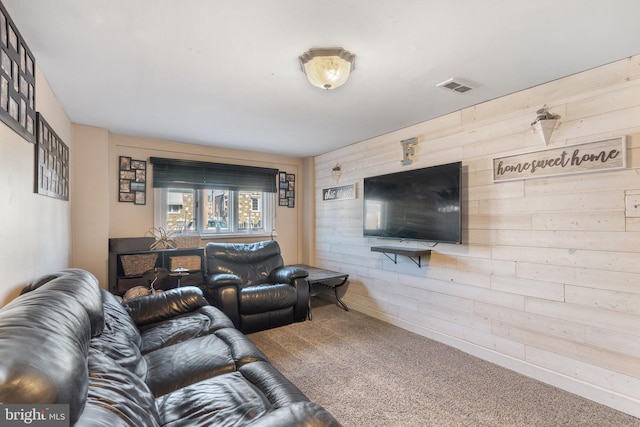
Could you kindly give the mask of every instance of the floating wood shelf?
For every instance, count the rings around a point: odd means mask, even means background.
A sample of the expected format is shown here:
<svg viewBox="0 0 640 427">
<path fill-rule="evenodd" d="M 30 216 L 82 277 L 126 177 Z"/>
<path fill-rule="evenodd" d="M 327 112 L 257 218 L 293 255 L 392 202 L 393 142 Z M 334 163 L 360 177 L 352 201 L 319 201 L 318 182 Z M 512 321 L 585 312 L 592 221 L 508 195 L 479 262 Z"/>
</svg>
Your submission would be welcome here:
<svg viewBox="0 0 640 427">
<path fill-rule="evenodd" d="M 421 268 L 421 257 L 430 255 L 431 251 L 430 249 L 419 250 L 401 247 L 381 246 L 375 246 L 371 247 L 371 252 L 378 252 L 382 253 L 386 256 L 397 265 L 397 256 L 399 255 L 406 256 L 412 260 L 416 265 Z"/>
</svg>

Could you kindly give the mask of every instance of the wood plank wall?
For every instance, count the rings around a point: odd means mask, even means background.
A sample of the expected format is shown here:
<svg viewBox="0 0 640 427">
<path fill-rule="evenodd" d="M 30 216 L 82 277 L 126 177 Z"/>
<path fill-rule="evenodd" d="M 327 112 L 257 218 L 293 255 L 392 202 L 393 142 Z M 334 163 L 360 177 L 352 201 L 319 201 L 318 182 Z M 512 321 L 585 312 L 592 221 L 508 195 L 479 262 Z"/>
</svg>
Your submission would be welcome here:
<svg viewBox="0 0 640 427">
<path fill-rule="evenodd" d="M 640 56 L 636 56 L 476 106 L 316 157 L 315 162 L 315 265 L 351 273 L 351 281 L 344 299 L 352 308 L 451 345 L 478 356 L 633 415 L 640 418 L 640 219 L 626 216 L 624 195 L 640 191 Z M 438 244 L 422 268 L 402 256 L 396 265 L 380 253 L 370 252 L 370 246 L 389 244 L 425 248 L 423 243 L 392 242 L 362 237 L 362 186 L 364 177 L 458 161 L 463 161 L 463 245 Z M 552 136 L 549 148 L 627 135 L 628 168 L 624 170 L 498 183 L 492 183 L 492 158 L 546 149 L 538 135 L 530 133 L 529 125 L 545 103 L 552 113 L 561 115 L 559 127 Z M 355 200 L 322 201 L 322 189 L 338 185 L 330 172 L 337 162 L 343 167 L 339 185 L 356 183 L 358 196 Z M 401 167 L 401 139 L 419 137 L 414 165 Z"/>
</svg>

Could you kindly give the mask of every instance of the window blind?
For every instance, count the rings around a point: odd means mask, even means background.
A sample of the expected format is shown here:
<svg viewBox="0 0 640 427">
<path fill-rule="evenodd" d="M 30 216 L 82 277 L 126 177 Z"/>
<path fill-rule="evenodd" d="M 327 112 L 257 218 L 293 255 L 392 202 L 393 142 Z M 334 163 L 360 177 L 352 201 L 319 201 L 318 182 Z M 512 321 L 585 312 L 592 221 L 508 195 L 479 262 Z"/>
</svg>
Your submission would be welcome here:
<svg viewBox="0 0 640 427">
<path fill-rule="evenodd" d="M 236 191 L 259 191 L 273 193 L 277 192 L 277 169 L 218 163 L 151 157 L 150 162 L 153 166 L 153 188 L 224 189 Z"/>
</svg>

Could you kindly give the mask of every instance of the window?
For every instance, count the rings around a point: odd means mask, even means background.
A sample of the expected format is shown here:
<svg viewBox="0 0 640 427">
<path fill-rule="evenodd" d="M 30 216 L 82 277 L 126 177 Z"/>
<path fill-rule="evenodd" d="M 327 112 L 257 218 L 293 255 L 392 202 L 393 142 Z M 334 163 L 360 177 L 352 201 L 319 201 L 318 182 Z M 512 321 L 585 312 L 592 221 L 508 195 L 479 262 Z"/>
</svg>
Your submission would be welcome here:
<svg viewBox="0 0 640 427">
<path fill-rule="evenodd" d="M 256 233 L 271 234 L 274 229 L 277 185 L 276 181 L 277 169 L 151 157 L 150 161 L 153 167 L 155 226 L 178 232 L 193 231 L 202 235 Z"/>
<path fill-rule="evenodd" d="M 179 232 L 196 232 L 202 235 L 231 234 L 262 233 L 269 234 L 273 231 L 275 222 L 275 193 L 252 192 L 221 190 L 200 190 L 169 188 L 160 188 L 155 190 L 156 227 L 162 227 L 168 231 Z M 177 203 L 178 198 L 182 203 Z"/>
</svg>

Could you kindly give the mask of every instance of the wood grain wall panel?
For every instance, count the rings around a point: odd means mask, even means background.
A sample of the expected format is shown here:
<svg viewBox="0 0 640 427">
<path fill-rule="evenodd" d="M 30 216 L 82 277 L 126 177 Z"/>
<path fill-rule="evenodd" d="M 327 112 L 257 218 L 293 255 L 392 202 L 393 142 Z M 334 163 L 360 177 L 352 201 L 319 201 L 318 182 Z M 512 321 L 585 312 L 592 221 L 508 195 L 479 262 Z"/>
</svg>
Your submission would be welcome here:
<svg viewBox="0 0 640 427">
<path fill-rule="evenodd" d="M 573 280 L 567 280 L 566 283 L 606 290 L 634 293 L 638 292 L 640 287 L 640 274 L 620 271 L 611 271 L 592 269 L 578 269 L 573 276 Z"/>
<path fill-rule="evenodd" d="M 559 283 L 576 283 L 576 269 L 571 267 L 567 267 L 555 265 L 551 265 L 527 262 L 522 261 L 517 263 L 515 276 L 520 278 L 533 279 L 531 280 Z"/>
<path fill-rule="evenodd" d="M 509 260 L 489 259 L 475 259 L 463 257 L 457 257 L 456 269 L 463 271 L 475 272 L 476 273 L 488 275 L 515 275 L 516 263 Z"/>
<path fill-rule="evenodd" d="M 565 293 L 565 301 L 569 303 L 601 308 L 614 311 L 640 315 L 640 289 L 635 290 L 633 293 L 597 289 L 586 287 L 567 285 Z"/>
<path fill-rule="evenodd" d="M 584 324 L 589 326 L 600 327 L 634 335 L 638 334 L 637 316 L 632 314 L 616 312 L 601 308 L 597 308 L 580 305 L 552 301 L 532 298 L 527 298 L 525 302 L 525 311 L 536 314 Z"/>
<path fill-rule="evenodd" d="M 637 243 L 640 238 L 640 234 L 636 232 L 575 230 L 566 231 L 562 230 L 497 230 L 495 234 L 495 243 L 499 245 L 508 245 L 519 246 L 525 241 L 527 245 L 537 247 L 548 247 L 572 249 L 578 248 L 582 249 L 618 252 L 622 251 L 627 252 L 638 252 L 640 248 Z"/>
<path fill-rule="evenodd" d="M 637 100 L 640 95 L 640 79 L 615 84 L 598 90 L 592 91 L 589 97 L 580 97 L 574 101 L 567 102 L 564 114 L 564 120 L 570 121 L 581 120 L 587 117 L 600 115 L 603 110 L 612 112 L 624 109 L 637 107 Z"/>
<path fill-rule="evenodd" d="M 386 304 L 396 307 L 401 311 L 412 310 L 417 310 L 419 301 L 393 292 L 393 289 L 385 289 L 379 292 L 375 290 L 370 290 L 370 297 L 377 301 L 384 298 Z"/>
<path fill-rule="evenodd" d="M 361 309 L 369 309 L 369 312 L 377 312 L 379 317 L 391 316 L 389 317 L 399 318 L 401 311 L 398 306 L 377 300 L 364 294 L 354 292 L 349 299 L 350 308 L 354 306 L 360 308 L 360 311 L 364 311 Z"/>
<path fill-rule="evenodd" d="M 463 225 L 463 229 L 462 240 L 466 242 L 471 245 L 489 245 L 495 241 L 495 231 L 487 229 L 471 229 L 467 226 Z M 466 222 L 463 217 L 463 224 Z"/>
<path fill-rule="evenodd" d="M 637 335 L 632 335 L 618 332 L 596 327 L 587 326 L 585 329 L 585 342 L 603 348 L 614 348 L 623 353 L 635 357 L 640 353 L 640 340 Z"/>
<path fill-rule="evenodd" d="M 589 345 L 569 340 L 558 338 L 524 329 L 511 326 L 496 322 L 493 326 L 493 333 L 506 339 L 521 343 L 527 346 L 541 349 L 551 352 L 583 362 L 591 364 L 598 364 L 602 367 L 613 371 L 631 376 L 640 377 L 640 365 L 634 362 L 634 357 L 612 351 L 599 347 Z"/>
<path fill-rule="evenodd" d="M 532 179 L 527 181 L 524 190 L 527 196 L 542 196 L 548 194 L 594 193 L 594 178 L 598 179 L 598 188 L 605 188 L 610 191 L 613 190 L 624 191 L 638 184 L 638 175 L 636 170 L 630 169 L 620 171 L 596 172 L 594 177 L 590 176 L 592 174 L 582 174 L 563 177 L 559 177 L 540 179 Z"/>
<path fill-rule="evenodd" d="M 555 212 L 589 211 L 587 212 L 610 210 L 624 211 L 624 191 L 607 191 L 603 190 L 590 193 L 579 193 L 573 194 L 569 193 L 537 195 L 529 196 L 507 200 L 503 199 L 494 199 L 481 201 L 479 204 L 479 212 L 482 214 L 490 214 L 494 213 L 501 214 Z"/>
<path fill-rule="evenodd" d="M 562 374 L 579 381 L 583 381 L 612 392 L 627 396 L 632 399 L 631 404 L 635 400 L 640 399 L 640 388 L 637 387 L 637 377 L 629 375 L 622 374 L 603 367 L 599 364 L 583 362 L 579 360 L 556 353 L 533 347 L 526 347 L 526 360 L 533 364 Z M 627 403 L 622 401 L 620 409 L 633 413 L 633 408 Z M 614 401 L 607 401 L 611 405 Z"/>
<path fill-rule="evenodd" d="M 624 211 L 619 211 L 593 212 L 578 212 L 554 213 L 536 213 L 531 215 L 532 229 L 539 230 L 566 230 L 589 231 L 625 231 L 627 228 L 627 221 Z"/>
<path fill-rule="evenodd" d="M 457 283 L 457 284 L 473 286 L 490 289 L 490 277 L 484 272 L 480 272 L 468 271 L 456 268 L 455 265 L 450 268 L 442 268 L 434 267 L 430 269 L 433 272 L 429 274 L 429 277 L 446 283 Z M 446 291 L 446 286 L 445 288 L 442 292 Z"/>
<path fill-rule="evenodd" d="M 518 262 L 523 261 L 544 264 L 580 268 L 589 268 L 597 265 L 601 270 L 622 271 L 634 273 L 640 273 L 640 254 L 635 252 L 634 253 L 624 252 L 612 252 L 558 248 L 554 248 L 515 246 L 494 246 L 493 250 L 494 258 L 507 261 Z"/>
<path fill-rule="evenodd" d="M 477 213 L 468 217 L 466 223 L 470 229 L 483 230 L 528 230 L 532 228 L 533 214 L 481 214 Z"/>
<path fill-rule="evenodd" d="M 536 280 L 524 279 L 511 276 L 502 276 L 492 275 L 490 288 L 495 290 L 528 296 L 557 301 L 564 301 L 565 297 L 565 287 L 562 283 L 544 282 Z"/>
<path fill-rule="evenodd" d="M 480 346 L 492 349 L 506 355 L 520 359 L 525 359 L 525 346 L 512 340 L 509 340 L 498 337 L 489 332 L 484 332 L 474 327 L 469 327 L 443 319 L 420 312 L 410 311 L 403 311 L 400 315 L 401 320 L 413 323 L 421 327 L 426 328 L 446 334 L 451 337 L 471 343 Z"/>
<path fill-rule="evenodd" d="M 475 308 L 475 302 L 469 299 L 452 296 L 435 292 L 418 290 L 414 288 L 410 288 L 406 295 L 419 299 L 420 303 L 419 302 L 420 311 L 428 311 L 432 308 L 451 311 L 452 312 L 460 312 L 470 314 L 477 314 Z"/>
<path fill-rule="evenodd" d="M 637 107 L 603 113 L 595 116 L 589 117 L 589 120 L 582 119 L 567 123 L 567 126 L 562 131 L 566 137 L 573 137 L 591 138 L 594 136 L 601 138 L 606 138 L 608 132 L 616 133 L 623 129 L 626 134 L 637 132 L 638 126 L 637 118 L 640 114 L 640 106 Z"/>
<path fill-rule="evenodd" d="M 482 333 L 486 335 L 491 334 L 492 324 L 490 320 L 485 317 L 479 316 L 472 313 L 466 313 L 437 305 L 430 305 L 426 303 L 420 303 L 420 310 L 415 310 L 423 313 L 428 312 L 431 317 L 444 321 L 449 322 L 450 324 L 459 326 Z"/>
<path fill-rule="evenodd" d="M 503 199 L 510 199 L 524 197 L 525 191 L 524 183 L 521 181 L 516 181 L 514 182 L 509 182 L 501 184 L 499 188 L 492 184 L 486 185 L 473 185 L 473 183 L 469 182 L 468 192 L 465 201 L 470 200 L 480 200 Z"/>
<path fill-rule="evenodd" d="M 315 157 L 316 265 L 350 273 L 351 282 L 344 298 L 350 307 L 469 352 L 640 417 L 640 218 L 626 217 L 625 195 L 640 189 L 640 55 L 472 107 Z M 463 245 L 438 244 L 420 266 L 399 255 L 397 263 L 369 248 L 376 245 L 400 245 L 411 248 L 426 248 L 425 244 L 362 237 L 362 185 L 365 177 L 457 161 L 463 161 Z M 595 141 L 627 135 L 627 169 L 496 183 L 492 182 L 494 158 Z M 544 104 L 561 119 L 548 147 L 528 127 Z M 356 200 L 323 202 L 321 189 L 338 185 L 330 172 L 337 162 L 343 167 L 339 185 L 357 184 Z M 402 167 L 400 140 L 418 137 L 413 165 Z"/>
<path fill-rule="evenodd" d="M 476 302 L 474 306 L 475 313 L 480 316 L 484 316 L 493 320 L 501 323 L 531 330 L 541 334 L 574 341 L 583 342 L 587 342 L 586 326 L 580 323 L 561 320 L 556 318 L 538 315 L 484 303 Z"/>
</svg>

